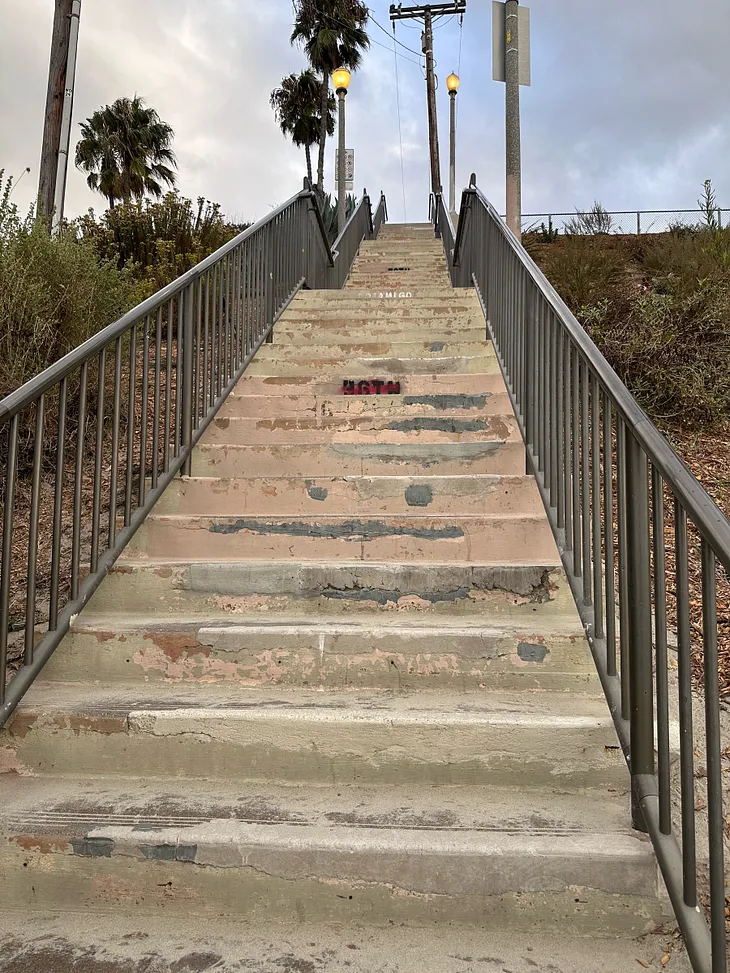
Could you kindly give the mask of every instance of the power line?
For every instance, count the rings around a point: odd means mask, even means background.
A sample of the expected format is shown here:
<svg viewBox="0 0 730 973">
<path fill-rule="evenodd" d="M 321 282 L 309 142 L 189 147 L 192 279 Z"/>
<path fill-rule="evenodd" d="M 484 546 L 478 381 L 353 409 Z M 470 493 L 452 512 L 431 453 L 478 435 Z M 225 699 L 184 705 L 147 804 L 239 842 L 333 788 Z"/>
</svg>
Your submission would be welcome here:
<svg viewBox="0 0 730 973">
<path fill-rule="evenodd" d="M 333 23 L 346 27 L 351 26 L 337 18 L 328 12 L 318 7 L 313 8 L 322 16 L 327 18 Z M 398 56 L 409 62 L 416 64 L 420 67 L 422 67 L 421 61 L 415 61 L 411 58 L 396 52 Z M 411 53 L 415 54 L 422 59 L 422 54 L 409 48 L 396 40 L 396 43 Z M 370 42 L 382 47 L 390 52 L 390 47 L 370 37 Z M 370 16 L 381 30 L 383 30 L 382 26 Z M 386 29 L 385 33 L 390 38 L 390 33 Z"/>
<path fill-rule="evenodd" d="M 398 45 L 413 54 L 415 54 L 419 57 L 423 58 L 422 52 L 419 52 L 409 47 L 398 40 L 393 36 L 394 43 Z M 376 20 L 371 13 L 370 16 L 370 20 L 384 33 L 390 38 L 392 34 Z"/>
</svg>

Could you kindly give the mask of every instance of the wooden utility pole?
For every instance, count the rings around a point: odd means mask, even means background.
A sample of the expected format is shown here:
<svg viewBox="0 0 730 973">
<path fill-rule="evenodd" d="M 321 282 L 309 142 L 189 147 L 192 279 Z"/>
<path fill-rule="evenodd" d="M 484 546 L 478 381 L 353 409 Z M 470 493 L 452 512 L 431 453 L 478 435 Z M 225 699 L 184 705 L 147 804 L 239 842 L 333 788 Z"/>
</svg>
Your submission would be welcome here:
<svg viewBox="0 0 730 973">
<path fill-rule="evenodd" d="M 74 0 L 55 0 L 55 11 L 51 47 L 47 96 L 39 180 L 39 199 L 40 211 L 48 220 L 50 229 L 50 219 L 53 212 L 56 194 L 57 175 L 64 103 L 66 95 L 68 58 L 71 33 L 71 18 Z"/>
<path fill-rule="evenodd" d="M 389 8 L 391 21 L 407 19 L 421 19 L 425 22 L 422 48 L 426 61 L 426 75 L 431 177 L 431 189 L 434 194 L 442 193 L 436 98 L 436 83 L 434 63 L 433 18 L 452 14 L 463 15 L 466 10 L 466 0 L 455 0 L 450 3 L 429 4 L 407 7 L 393 5 Z"/>
</svg>

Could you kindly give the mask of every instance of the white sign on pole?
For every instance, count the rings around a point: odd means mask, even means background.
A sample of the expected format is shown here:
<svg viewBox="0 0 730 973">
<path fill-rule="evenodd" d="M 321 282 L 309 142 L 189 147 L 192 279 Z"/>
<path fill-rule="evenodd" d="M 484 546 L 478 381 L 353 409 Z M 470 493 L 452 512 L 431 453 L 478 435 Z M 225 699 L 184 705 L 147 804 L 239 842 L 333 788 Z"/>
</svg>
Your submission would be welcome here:
<svg viewBox="0 0 730 973">
<path fill-rule="evenodd" d="M 497 0 L 493 0 L 493 80 L 500 82 L 505 82 L 506 15 L 506 4 Z M 530 26 L 530 9 L 521 5 L 518 8 L 519 56 L 519 73 L 520 85 L 531 86 Z"/>
<path fill-rule="evenodd" d="M 346 149 L 345 156 L 345 188 L 348 193 L 354 191 L 354 179 L 355 167 L 354 150 L 350 149 Z M 336 149 L 335 162 L 335 181 L 336 187 L 339 171 L 339 149 Z"/>
</svg>

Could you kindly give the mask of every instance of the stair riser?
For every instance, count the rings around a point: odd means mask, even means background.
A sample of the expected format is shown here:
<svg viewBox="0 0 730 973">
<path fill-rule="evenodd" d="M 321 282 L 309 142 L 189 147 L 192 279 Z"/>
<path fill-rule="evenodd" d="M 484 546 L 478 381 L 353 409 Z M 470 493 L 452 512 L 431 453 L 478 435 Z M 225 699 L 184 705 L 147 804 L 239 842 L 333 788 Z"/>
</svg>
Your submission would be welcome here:
<svg viewBox="0 0 730 973">
<path fill-rule="evenodd" d="M 317 359 L 294 361 L 260 360 L 255 359 L 246 370 L 246 376 L 273 376 L 310 377 L 314 380 L 323 377 L 341 377 L 343 381 L 347 379 L 370 379 L 399 380 L 406 376 L 437 376 L 445 374 L 483 374 L 496 373 L 499 367 L 494 354 L 482 354 L 477 356 L 426 359 L 422 358 L 401 359 L 395 358 L 352 359 L 348 360 Z"/>
<path fill-rule="evenodd" d="M 515 442 L 487 442 L 432 445 L 405 444 L 380 445 L 347 444 L 244 446 L 201 445 L 192 456 L 192 476 L 238 477 L 253 474 L 260 476 L 319 476 L 384 475 L 405 476 L 479 474 L 521 475 L 525 468 L 525 453 L 523 444 Z"/>
<path fill-rule="evenodd" d="M 203 443 L 235 446 L 282 443 L 280 444 L 397 443 L 409 444 L 422 443 L 474 443 L 489 441 L 519 441 L 519 429 L 514 418 L 503 416 L 458 417 L 416 416 L 412 417 L 332 418 L 307 419 L 228 417 L 217 418 L 207 429 Z"/>
<path fill-rule="evenodd" d="M 347 320 L 339 323 L 315 325 L 311 322 L 301 322 L 290 327 L 288 322 L 282 322 L 281 326 L 274 329 L 272 349 L 287 348 L 335 343 L 341 346 L 362 344 L 363 340 L 376 341 L 398 345 L 438 341 L 447 343 L 447 350 L 453 355 L 452 344 L 462 345 L 475 342 L 484 346 L 487 340 L 485 326 L 477 320 L 474 327 L 467 330 L 448 328 L 434 328 L 424 323 L 422 328 L 401 329 L 397 327 L 383 326 L 381 322 L 362 320 L 357 321 Z"/>
<path fill-rule="evenodd" d="M 481 395 L 460 394 L 451 396 L 426 395 L 420 396 L 347 396 L 338 394 L 329 396 L 297 395 L 231 395 L 218 413 L 221 418 L 245 417 L 252 418 L 301 417 L 376 416 L 383 417 L 390 416 L 429 415 L 462 417 L 472 415 L 510 415 L 511 407 L 508 395 L 503 391 L 485 393 Z M 498 387 L 501 380 L 492 383 Z"/>
<path fill-rule="evenodd" d="M 416 342 L 364 343 L 356 341 L 340 344 L 338 334 L 331 343 L 301 345 L 277 341 L 260 349 L 256 359 L 260 361 L 281 360 L 303 360 L 340 358 L 346 363 L 354 358 L 377 357 L 412 359 L 421 356 L 427 361 L 437 361 L 442 358 L 493 355 L 493 351 L 484 340 L 469 342 L 420 341 Z M 323 341 L 328 342 L 326 336 Z"/>
<path fill-rule="evenodd" d="M 545 639 L 541 635 L 512 637 L 453 630 L 378 628 L 336 632 L 314 625 L 310 628 L 293 626 L 273 629 L 270 623 L 259 628 L 169 627 L 155 631 L 73 631 L 44 668 L 43 679 L 83 683 L 89 681 L 211 683 L 250 687 L 321 688 L 331 690 L 365 689 L 466 692 L 490 689 L 588 692 L 601 695 L 595 669 L 582 636 Z"/>
<path fill-rule="evenodd" d="M 326 698 L 320 698 L 312 710 L 283 710 L 278 706 L 219 710 L 193 709 L 119 711 L 108 714 L 36 714 L 26 710 L 14 717 L 4 740 L 20 773 L 159 778 L 202 778 L 343 784 L 404 784 L 520 786 L 577 789 L 589 787 L 624 787 L 627 772 L 608 711 L 603 719 L 588 717 L 523 721 L 518 713 L 513 719 L 502 715 L 420 713 L 401 719 L 389 712 L 354 721 L 350 712 L 326 707 Z M 245 706 L 245 697 L 236 699 Z"/>
<path fill-rule="evenodd" d="M 356 319 L 380 320 L 409 319 L 416 322 L 427 320 L 457 321 L 463 326 L 484 317 L 476 299 L 453 296 L 452 292 L 442 290 L 431 296 L 416 296 L 409 298 L 389 297 L 377 298 L 363 291 L 362 296 L 343 291 L 333 292 L 336 297 L 317 292 L 317 297 L 292 303 L 282 322 L 303 320 Z"/>
<path fill-rule="evenodd" d="M 576 622 L 572 594 L 558 566 L 480 567 L 465 565 L 379 565 L 366 562 L 324 565 L 304 562 L 253 563 L 197 562 L 152 566 L 127 561 L 118 563 L 84 609 L 84 617 L 120 612 L 146 615 L 159 612 L 166 616 L 177 613 L 201 614 L 214 620 L 240 616 L 261 617 L 274 614 L 336 617 L 377 613 L 423 618 L 431 613 L 445 617 L 465 615 L 498 621 L 513 619 L 547 620 L 571 619 L 571 632 Z"/>
<path fill-rule="evenodd" d="M 552 533 L 545 518 L 468 519 L 423 517 L 358 520 L 341 517 L 330 521 L 319 518 L 296 520 L 215 517 L 209 518 L 152 516 L 148 518 L 127 547 L 125 557 L 154 557 L 171 561 L 193 556 L 200 560 L 267 560 L 291 557 L 309 560 L 344 559 L 349 560 L 410 562 L 415 561 L 466 562 L 490 559 L 501 564 L 520 564 L 530 559 L 548 561 L 557 557 Z"/>
<path fill-rule="evenodd" d="M 395 923 L 417 926 L 439 923 L 473 924 L 486 929 L 565 931 L 573 935 L 639 935 L 664 918 L 655 897 L 612 894 L 577 887 L 569 878 L 571 872 L 585 874 L 590 883 L 600 877 L 587 856 L 580 869 L 572 858 L 561 863 L 553 857 L 550 868 L 533 857 L 494 856 L 494 861 L 476 858 L 391 855 L 389 861 L 372 854 L 306 852 L 287 849 L 266 852 L 248 847 L 195 848 L 201 863 L 152 861 L 115 854 L 108 858 L 34 851 L 31 838 L 28 851 L 9 851 L 0 858 L 6 878 L 0 892 L 0 905 L 7 909 L 95 912 L 190 917 L 194 915 L 298 923 L 331 922 L 383 926 Z M 531 869 L 539 870 L 551 884 L 550 892 L 493 892 L 497 876 L 518 878 Z M 460 880 L 458 890 L 448 893 L 422 891 L 434 887 L 434 874 Z M 627 861 L 621 874 L 618 863 L 611 868 L 612 878 L 622 875 L 636 885 L 637 863 Z M 651 865 L 640 865 L 642 880 L 649 881 Z M 171 854 L 171 849 L 149 849 L 145 854 Z M 41 836 L 38 847 L 47 847 Z"/>
<path fill-rule="evenodd" d="M 222 516 L 257 515 L 289 516 L 406 514 L 410 513 L 447 514 L 452 511 L 474 515 L 503 514 L 538 515 L 543 511 L 540 498 L 531 477 L 511 478 L 368 478 L 288 478 L 216 480 L 212 478 L 175 479 L 155 507 L 155 514 L 217 514 Z"/>
</svg>

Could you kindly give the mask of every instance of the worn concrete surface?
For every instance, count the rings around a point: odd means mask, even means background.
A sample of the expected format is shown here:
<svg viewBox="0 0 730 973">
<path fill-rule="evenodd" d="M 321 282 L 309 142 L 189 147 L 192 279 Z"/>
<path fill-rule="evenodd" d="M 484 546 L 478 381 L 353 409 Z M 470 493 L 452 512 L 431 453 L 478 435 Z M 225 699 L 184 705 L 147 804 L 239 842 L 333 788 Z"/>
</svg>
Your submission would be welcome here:
<svg viewBox="0 0 730 973">
<path fill-rule="evenodd" d="M 320 926 L 266 922 L 255 924 L 214 919 L 107 916 L 101 923 L 98 916 L 11 912 L 0 917 L 0 970 L 4 973 L 627 973 L 644 968 L 671 973 L 690 973 L 686 956 L 670 935 L 650 934 L 635 941 L 582 939 L 538 933 L 515 935 L 457 925 L 415 930 L 395 927 L 370 931 L 347 924 Z M 669 954 L 669 960 L 663 967 L 660 960 Z"/>
</svg>

